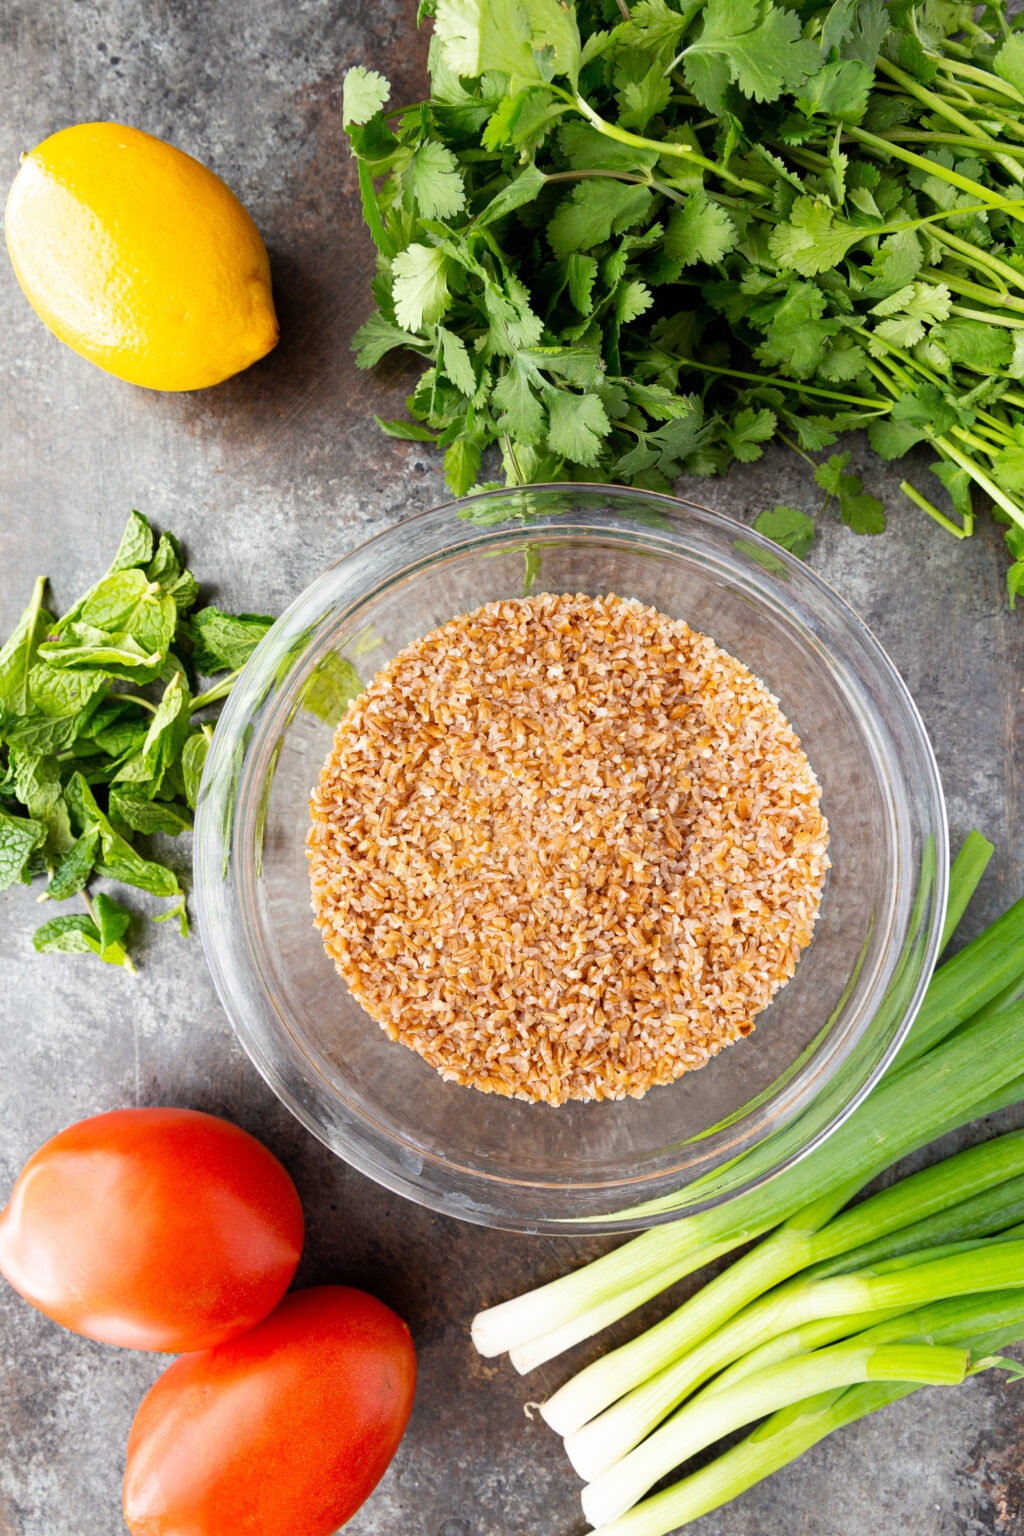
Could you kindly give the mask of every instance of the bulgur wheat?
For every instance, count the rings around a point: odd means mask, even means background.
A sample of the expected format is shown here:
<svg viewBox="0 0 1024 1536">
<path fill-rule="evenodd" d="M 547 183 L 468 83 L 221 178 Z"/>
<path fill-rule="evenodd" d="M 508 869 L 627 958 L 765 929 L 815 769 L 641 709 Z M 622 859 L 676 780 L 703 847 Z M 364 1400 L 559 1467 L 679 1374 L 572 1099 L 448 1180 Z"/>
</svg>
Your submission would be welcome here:
<svg viewBox="0 0 1024 1536">
<path fill-rule="evenodd" d="M 348 707 L 312 798 L 308 844 L 314 912 L 328 953 L 358 1001 L 391 1037 L 416 1050 L 448 1080 L 531 1101 L 621 1098 L 670 1081 L 749 1032 L 810 940 L 829 860 L 818 782 L 777 702 L 748 670 L 704 636 L 648 607 L 619 598 L 546 594 L 488 605 L 450 621 L 398 653 Z"/>
</svg>

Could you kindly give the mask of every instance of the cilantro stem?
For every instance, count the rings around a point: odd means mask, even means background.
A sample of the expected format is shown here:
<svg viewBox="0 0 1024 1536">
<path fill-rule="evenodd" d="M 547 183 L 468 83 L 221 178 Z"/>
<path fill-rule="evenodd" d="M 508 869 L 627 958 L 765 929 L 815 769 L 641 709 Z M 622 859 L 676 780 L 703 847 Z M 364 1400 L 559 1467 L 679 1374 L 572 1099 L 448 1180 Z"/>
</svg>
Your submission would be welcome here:
<svg viewBox="0 0 1024 1536">
<path fill-rule="evenodd" d="M 1024 299 L 990 289 L 954 274 L 931 267 L 923 269 L 920 275 L 935 283 L 943 284 L 950 289 L 966 297 L 978 299 L 984 302 L 1000 304 L 1004 308 L 1024 312 Z"/>
<path fill-rule="evenodd" d="M 967 258 L 972 262 L 985 267 L 993 273 L 1024 292 L 1024 275 L 998 258 L 972 244 L 950 231 L 937 227 L 930 231 L 932 238 Z"/>
<path fill-rule="evenodd" d="M 903 480 L 900 485 L 901 491 L 915 504 L 924 511 L 949 533 L 959 540 L 963 540 L 970 536 L 971 530 L 958 526 L 952 520 L 912 486 L 909 481 Z"/>
<path fill-rule="evenodd" d="M 989 209 L 999 209 L 1020 222 L 1024 222 L 1024 207 L 1007 198 L 989 193 L 985 187 L 954 170 L 948 169 L 891 141 L 880 139 L 874 134 L 852 126 L 847 127 L 847 135 L 866 146 L 901 160 L 975 196 Z M 946 212 L 954 214 L 962 210 L 953 209 Z"/>
<path fill-rule="evenodd" d="M 989 456 L 993 451 L 992 445 L 979 438 L 976 433 L 968 429 L 955 424 L 950 430 L 950 433 L 969 446 Z"/>
<path fill-rule="evenodd" d="M 870 396 L 855 396 L 836 392 L 810 385 L 802 381 L 792 380 L 776 375 L 760 375 L 713 365 L 690 358 L 679 357 L 679 361 L 686 367 L 726 377 L 745 380 L 764 387 L 788 389 L 851 405 L 873 408 L 879 412 L 889 412 L 892 403 Z"/>
<path fill-rule="evenodd" d="M 1002 144 L 998 147 L 991 141 L 972 136 L 949 134 L 910 130 L 893 130 L 877 135 L 887 141 L 931 144 L 966 148 L 978 153 L 984 153 L 999 158 L 1004 155 L 1024 155 L 1024 146 Z"/>
<path fill-rule="evenodd" d="M 997 325 L 1012 329 L 1024 329 L 1024 320 L 1007 317 L 1001 317 L 990 310 L 978 310 L 955 304 L 951 308 L 951 313 L 965 317 L 978 320 L 984 323 Z"/>
<path fill-rule="evenodd" d="M 1024 512 L 969 458 L 945 437 L 936 437 L 935 442 L 940 445 L 953 461 L 961 467 L 980 488 L 1007 513 L 1017 525 L 1024 529 Z"/>
<path fill-rule="evenodd" d="M 954 124 L 973 136 L 982 138 L 990 143 L 995 143 L 991 136 L 978 128 L 974 123 L 955 108 L 950 106 L 938 95 L 920 84 L 904 71 L 880 54 L 877 60 L 876 68 L 900 85 L 902 89 Z M 1024 174 L 1017 168 L 1017 180 L 1024 179 Z"/>
<path fill-rule="evenodd" d="M 742 190 L 763 195 L 766 189 L 763 185 L 737 176 L 718 163 L 704 156 L 688 145 L 654 140 L 635 134 L 610 123 L 602 117 L 577 93 L 574 97 L 560 91 L 592 125 L 598 131 L 612 139 L 636 148 L 656 151 L 660 155 L 681 158 L 692 164 L 699 165 L 726 182 Z"/>
<path fill-rule="evenodd" d="M 988 90 L 1005 96 L 1019 106 L 1024 106 L 1024 96 L 1013 85 L 992 73 L 955 58 L 943 58 L 939 67 L 945 71 L 979 83 Z"/>
<path fill-rule="evenodd" d="M 803 459 L 809 465 L 813 468 L 818 468 L 814 460 L 794 441 L 785 434 L 777 429 L 775 435 L 778 439 Z M 827 505 L 830 498 L 827 496 L 824 504 L 821 510 Z"/>
<path fill-rule="evenodd" d="M 511 466 L 519 485 L 524 485 L 528 483 L 516 456 L 514 443 L 508 433 L 503 433 L 502 441 L 508 461 Z"/>
</svg>

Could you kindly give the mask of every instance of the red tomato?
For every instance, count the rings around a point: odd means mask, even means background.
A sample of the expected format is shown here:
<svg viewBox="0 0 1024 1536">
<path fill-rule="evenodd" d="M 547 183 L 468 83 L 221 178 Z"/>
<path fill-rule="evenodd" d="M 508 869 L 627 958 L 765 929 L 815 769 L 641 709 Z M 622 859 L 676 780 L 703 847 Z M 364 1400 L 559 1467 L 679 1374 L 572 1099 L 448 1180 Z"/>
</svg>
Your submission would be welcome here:
<svg viewBox="0 0 1024 1536">
<path fill-rule="evenodd" d="M 328 1285 L 288 1295 L 270 1316 L 241 1339 L 178 1360 L 164 1372 L 143 1400 L 130 1432 L 124 1488 L 124 1517 L 134 1536 L 327 1536 L 352 1516 L 380 1480 L 398 1446 L 412 1410 L 417 1363 L 408 1328 L 387 1306 L 359 1290 Z"/>
<path fill-rule="evenodd" d="M 303 1216 L 295 1186 L 278 1160 L 247 1132 L 221 1119 L 184 1108 L 127 1109 L 86 1119 L 55 1136 L 29 1159 L 0 1218 L 0 1272 L 34 1306 L 71 1330 L 105 1342 L 139 1349 L 174 1352 L 202 1349 L 237 1336 L 265 1317 L 282 1297 L 295 1273 L 303 1242 Z"/>
</svg>

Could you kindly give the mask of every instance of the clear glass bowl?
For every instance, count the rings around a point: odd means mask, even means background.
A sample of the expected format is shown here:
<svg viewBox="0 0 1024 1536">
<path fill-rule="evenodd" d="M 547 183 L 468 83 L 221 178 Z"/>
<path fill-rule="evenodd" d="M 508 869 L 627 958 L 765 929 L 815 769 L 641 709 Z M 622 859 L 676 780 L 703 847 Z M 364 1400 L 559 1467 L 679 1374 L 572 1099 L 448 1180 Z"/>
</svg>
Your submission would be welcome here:
<svg viewBox="0 0 1024 1536">
<path fill-rule="evenodd" d="M 312 1133 L 367 1176 L 434 1209 L 479 1223 L 529 1231 L 628 1230 L 710 1205 L 771 1177 L 812 1149 L 848 1115 L 884 1071 L 913 1019 L 938 951 L 947 888 L 947 836 L 939 776 L 923 724 L 901 678 L 864 624 L 812 571 L 745 527 L 690 503 L 628 489 L 563 485 L 488 493 L 413 516 L 346 555 L 308 588 L 265 637 L 227 700 L 207 763 L 197 817 L 195 875 L 201 933 L 220 997 L 246 1050 L 273 1089 Z M 391 1041 L 349 996 L 313 926 L 305 850 L 309 794 L 332 742 L 336 718 L 320 719 L 314 708 L 345 658 L 365 681 L 399 649 L 452 616 L 526 590 L 633 596 L 704 632 L 747 665 L 778 696 L 822 783 L 832 865 L 813 942 L 753 1033 L 702 1068 L 635 1101 L 533 1106 L 444 1082 L 413 1052 Z"/>
</svg>

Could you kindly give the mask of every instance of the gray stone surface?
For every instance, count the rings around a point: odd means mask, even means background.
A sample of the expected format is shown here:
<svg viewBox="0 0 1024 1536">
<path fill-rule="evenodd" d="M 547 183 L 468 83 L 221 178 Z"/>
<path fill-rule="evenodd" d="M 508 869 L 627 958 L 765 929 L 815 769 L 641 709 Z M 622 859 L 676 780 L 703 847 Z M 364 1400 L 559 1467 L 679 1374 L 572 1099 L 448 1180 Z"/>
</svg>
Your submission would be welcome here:
<svg viewBox="0 0 1024 1536">
<path fill-rule="evenodd" d="M 417 91 L 425 46 L 412 32 L 413 0 L 229 0 L 147 5 L 132 0 L 8 0 L 0 8 L 0 169 L 12 178 L 20 151 L 73 121 L 112 117 L 169 138 L 219 171 L 249 206 L 269 245 L 283 335 L 278 351 L 244 375 L 206 393 L 162 397 L 110 379 L 59 344 L 30 312 L 5 261 L 0 267 L 0 631 L 9 630 L 37 573 L 48 572 L 60 605 L 100 570 L 132 504 L 179 533 L 225 606 L 273 611 L 368 531 L 445 497 L 437 462 L 418 447 L 383 440 L 369 416 L 399 410 L 405 381 L 395 367 L 366 379 L 351 366 L 348 338 L 368 309 L 369 243 L 363 234 L 339 120 L 341 76 L 358 59 L 388 70 L 400 100 Z M 522 1410 L 568 1373 L 561 1361 L 522 1381 L 505 1362 L 480 1362 L 467 1342 L 471 1311 L 597 1254 L 602 1244 L 507 1236 L 443 1220 L 384 1193 L 329 1156 L 275 1102 L 234 1041 L 206 973 L 198 940 L 147 927 L 137 983 L 78 958 L 36 958 L 29 940 L 40 914 L 26 890 L 0 893 L 0 1189 L 6 1191 L 28 1153 L 63 1124 L 126 1103 L 185 1103 L 227 1115 L 261 1134 L 294 1173 L 307 1209 L 310 1236 L 298 1281 L 348 1281 L 376 1291 L 409 1319 L 420 1351 L 421 1389 L 409 1433 L 380 1489 L 348 1527 L 359 1536 L 580 1536 L 577 1485 L 553 1434 Z M 1019 761 L 1024 740 L 1024 615 L 1010 616 L 1002 592 L 1003 557 L 992 529 L 958 547 L 900 498 L 897 472 L 854 443 L 857 466 L 893 516 L 888 536 L 857 541 L 827 514 L 812 563 L 863 612 L 907 678 L 935 740 L 956 840 L 977 823 L 999 846 L 969 924 L 976 928 L 1024 888 Z M 845 1433 L 694 1530 L 708 1536 L 1020 1536 L 1024 1531 L 1024 1395 L 987 1378 L 956 1392 L 929 1391 Z M 5 1288 L 0 1289 L 0 1536 L 108 1536 L 120 1528 L 119 1485 L 131 1415 L 162 1363 L 64 1334 Z M 810 509 L 816 500 L 803 464 L 782 451 L 722 481 L 682 489 L 743 519 L 779 499 Z"/>
</svg>

